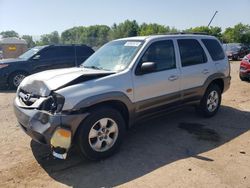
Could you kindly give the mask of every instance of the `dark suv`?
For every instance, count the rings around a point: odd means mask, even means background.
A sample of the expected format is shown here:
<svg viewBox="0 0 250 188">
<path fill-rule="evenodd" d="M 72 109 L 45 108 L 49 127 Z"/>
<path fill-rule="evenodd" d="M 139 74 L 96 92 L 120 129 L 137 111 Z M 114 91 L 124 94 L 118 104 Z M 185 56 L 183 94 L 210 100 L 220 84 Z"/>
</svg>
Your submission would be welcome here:
<svg viewBox="0 0 250 188">
<path fill-rule="evenodd" d="M 227 43 L 229 44 L 224 44 L 223 46 L 226 53 L 229 59 L 231 59 L 235 61 L 236 60 L 240 60 L 240 58 L 242 58 L 250 52 L 249 48 L 245 45 L 240 43 Z"/>
<path fill-rule="evenodd" d="M 0 60 L 0 86 L 7 86 L 7 85 L 11 88 L 17 88 L 21 81 L 28 75 L 46 70 L 53 69 L 72 67 L 79 66 L 83 62 L 91 55 L 95 52 L 93 49 L 85 45 L 48 45 L 46 46 L 38 46 L 31 49 L 20 56 L 16 59 L 10 59 Z"/>
</svg>

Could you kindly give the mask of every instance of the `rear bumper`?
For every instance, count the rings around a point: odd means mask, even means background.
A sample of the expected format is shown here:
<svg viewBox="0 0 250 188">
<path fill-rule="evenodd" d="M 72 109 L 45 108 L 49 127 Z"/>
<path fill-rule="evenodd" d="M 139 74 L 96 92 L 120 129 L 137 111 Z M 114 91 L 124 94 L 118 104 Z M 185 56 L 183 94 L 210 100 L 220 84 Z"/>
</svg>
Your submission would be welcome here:
<svg viewBox="0 0 250 188">
<path fill-rule="evenodd" d="M 14 111 L 18 121 L 20 125 L 24 132 L 28 135 L 34 140 L 40 143 L 50 145 L 50 141 L 53 134 L 57 128 L 66 128 L 70 130 L 71 130 L 72 135 L 72 139 L 79 125 L 88 115 L 87 113 L 81 114 L 72 114 L 67 115 L 61 114 L 51 114 L 47 112 L 34 109 L 27 109 L 19 107 L 15 101 L 19 99 L 15 99 L 14 106 Z"/>
</svg>

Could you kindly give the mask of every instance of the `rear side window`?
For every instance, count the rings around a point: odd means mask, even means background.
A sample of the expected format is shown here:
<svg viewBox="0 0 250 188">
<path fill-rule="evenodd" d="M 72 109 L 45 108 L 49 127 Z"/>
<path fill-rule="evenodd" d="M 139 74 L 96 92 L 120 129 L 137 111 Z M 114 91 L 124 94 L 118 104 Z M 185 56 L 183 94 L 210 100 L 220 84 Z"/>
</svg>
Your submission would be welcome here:
<svg viewBox="0 0 250 188">
<path fill-rule="evenodd" d="M 188 66 L 200 64 L 207 62 L 207 58 L 203 49 L 198 41 L 194 39 L 179 39 L 178 41 L 179 51 L 180 49 L 181 62 L 183 67 Z"/>
<path fill-rule="evenodd" d="M 41 55 L 41 59 L 58 59 L 69 58 L 73 58 L 74 56 L 74 48 L 69 46 L 66 46 L 62 47 L 50 47 L 42 51 L 40 55 Z"/>
<path fill-rule="evenodd" d="M 221 46 L 217 40 L 213 39 L 202 39 L 202 41 L 207 49 L 213 61 L 216 61 L 221 60 L 225 58 L 225 55 L 223 50 Z"/>
<path fill-rule="evenodd" d="M 91 48 L 87 46 L 77 46 L 75 47 L 76 49 L 76 57 L 77 65 L 80 65 L 81 64 L 89 57 L 94 53 L 94 50 Z"/>
<path fill-rule="evenodd" d="M 174 47 L 173 42 L 172 40 L 167 40 L 165 41 L 161 41 L 155 42 L 149 46 L 149 47 L 143 56 L 141 60 L 141 63 L 146 62 L 155 62 L 157 66 L 157 70 L 155 71 L 158 71 L 176 68 L 175 55 Z"/>
<path fill-rule="evenodd" d="M 84 46 L 76 46 L 76 55 L 79 57 L 88 57 L 94 53 L 94 52 L 91 48 Z"/>
</svg>

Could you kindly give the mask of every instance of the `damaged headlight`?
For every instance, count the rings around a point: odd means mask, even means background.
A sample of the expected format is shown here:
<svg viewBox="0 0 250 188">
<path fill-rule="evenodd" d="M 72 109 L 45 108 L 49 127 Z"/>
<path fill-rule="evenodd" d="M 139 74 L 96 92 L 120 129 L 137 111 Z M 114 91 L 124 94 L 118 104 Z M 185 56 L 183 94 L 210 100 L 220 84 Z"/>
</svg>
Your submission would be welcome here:
<svg viewBox="0 0 250 188">
<path fill-rule="evenodd" d="M 66 99 L 62 96 L 58 94 L 56 94 L 53 96 L 55 101 L 56 107 L 56 111 L 54 112 L 60 112 L 62 110 L 65 100 Z"/>
<path fill-rule="evenodd" d="M 61 111 L 63 107 L 65 100 L 66 99 L 62 96 L 56 93 L 52 93 L 52 95 L 50 96 L 40 105 L 39 110 L 43 110 L 47 111 L 51 113 L 57 113 Z"/>
</svg>

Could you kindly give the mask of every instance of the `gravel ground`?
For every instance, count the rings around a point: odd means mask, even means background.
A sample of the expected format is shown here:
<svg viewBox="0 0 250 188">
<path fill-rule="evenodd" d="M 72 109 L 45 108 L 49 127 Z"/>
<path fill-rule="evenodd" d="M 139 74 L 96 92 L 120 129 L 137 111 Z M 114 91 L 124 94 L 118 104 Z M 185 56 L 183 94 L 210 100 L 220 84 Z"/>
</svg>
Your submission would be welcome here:
<svg viewBox="0 0 250 188">
<path fill-rule="evenodd" d="M 0 91 L 0 120 L 1 124 L 0 141 L 0 187 L 112 187 L 116 186 L 125 187 L 218 187 L 250 187 L 250 93 L 250 83 L 240 81 L 238 76 L 239 62 L 231 62 L 232 76 L 231 88 L 223 96 L 222 107 L 215 117 L 208 119 L 201 118 L 196 115 L 193 108 L 187 108 L 143 123 L 139 123 L 128 132 L 123 145 L 119 153 L 105 160 L 98 162 L 91 162 L 84 160 L 79 157 L 73 148 L 67 160 L 59 160 L 55 159 L 51 156 L 47 147 L 36 143 L 23 133 L 18 126 L 13 112 L 12 105 L 15 93 L 10 91 Z"/>
</svg>

